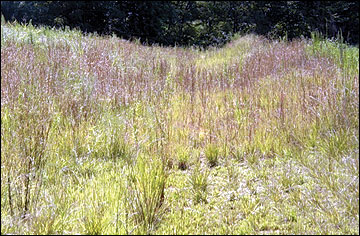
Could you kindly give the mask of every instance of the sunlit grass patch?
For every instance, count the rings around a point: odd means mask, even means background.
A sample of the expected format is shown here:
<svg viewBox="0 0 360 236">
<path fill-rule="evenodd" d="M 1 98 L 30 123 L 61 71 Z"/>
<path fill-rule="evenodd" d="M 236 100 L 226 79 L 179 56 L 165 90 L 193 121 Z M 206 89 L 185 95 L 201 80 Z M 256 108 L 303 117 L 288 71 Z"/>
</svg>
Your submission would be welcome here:
<svg viewBox="0 0 360 236">
<path fill-rule="evenodd" d="M 342 40 L 341 35 L 335 40 L 331 41 L 325 39 L 317 33 L 313 33 L 311 42 L 306 48 L 308 53 L 312 55 L 321 56 L 326 57 L 334 61 L 339 67 L 344 69 L 344 72 L 351 76 L 355 75 L 359 73 L 359 67 L 356 65 L 359 64 L 359 49 L 360 48 L 346 45 Z"/>
</svg>

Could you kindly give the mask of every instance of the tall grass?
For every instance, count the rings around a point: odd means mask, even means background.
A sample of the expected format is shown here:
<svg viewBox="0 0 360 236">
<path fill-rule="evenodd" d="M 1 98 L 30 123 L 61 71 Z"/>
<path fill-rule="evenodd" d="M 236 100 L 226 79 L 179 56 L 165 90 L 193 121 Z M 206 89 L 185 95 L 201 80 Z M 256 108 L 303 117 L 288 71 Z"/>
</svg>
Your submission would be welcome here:
<svg viewBox="0 0 360 236">
<path fill-rule="evenodd" d="M 359 234 L 359 220 L 359 115 L 359 49 L 336 41 L 325 40 L 314 33 L 312 40 L 276 41 L 253 35 L 239 37 L 224 47 L 201 51 L 191 48 L 145 46 L 114 37 L 103 37 L 28 25 L 1 23 L 1 230 L 3 234 L 17 233 L 22 234 L 129 234 L 133 233 L 150 234 L 251 234 L 270 233 L 293 234 Z"/>
<path fill-rule="evenodd" d="M 136 164 L 129 177 L 129 201 L 133 212 L 135 221 L 143 231 L 139 231 L 147 234 L 154 230 L 154 228 L 161 219 L 161 215 L 163 214 L 164 202 L 164 192 L 167 175 L 166 177 L 165 167 L 160 159 L 148 160 L 142 154 L 138 159 Z"/>
</svg>

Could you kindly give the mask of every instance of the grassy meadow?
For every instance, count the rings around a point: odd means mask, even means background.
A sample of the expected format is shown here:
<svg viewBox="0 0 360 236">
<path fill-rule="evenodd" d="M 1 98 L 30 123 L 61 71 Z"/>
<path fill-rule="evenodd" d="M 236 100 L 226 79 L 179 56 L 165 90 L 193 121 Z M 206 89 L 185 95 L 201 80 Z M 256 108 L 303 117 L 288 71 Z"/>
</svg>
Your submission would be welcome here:
<svg viewBox="0 0 360 236">
<path fill-rule="evenodd" d="M 110 36 L 84 35 L 75 30 L 59 30 L 28 25 L 1 23 L 1 234 L 359 234 L 359 49 L 336 41 L 325 40 L 315 33 L 312 38 L 292 41 L 270 40 L 254 35 L 238 36 L 224 47 L 201 50 L 194 48 L 147 46 Z"/>
</svg>

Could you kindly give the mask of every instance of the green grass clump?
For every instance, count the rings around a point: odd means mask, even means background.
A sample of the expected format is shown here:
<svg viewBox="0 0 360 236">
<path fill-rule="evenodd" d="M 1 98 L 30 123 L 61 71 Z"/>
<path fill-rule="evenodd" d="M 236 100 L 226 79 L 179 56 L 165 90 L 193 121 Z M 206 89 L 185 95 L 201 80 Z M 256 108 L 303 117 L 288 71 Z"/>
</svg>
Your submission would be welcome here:
<svg viewBox="0 0 360 236">
<path fill-rule="evenodd" d="M 217 165 L 218 164 L 219 154 L 219 148 L 214 144 L 208 144 L 205 148 L 205 156 L 208 161 L 210 167 L 213 167 Z"/>
<path fill-rule="evenodd" d="M 182 170 L 186 170 L 189 166 L 190 157 L 190 151 L 187 149 L 181 146 L 176 149 L 177 160 L 178 162 L 178 168 Z"/>
<path fill-rule="evenodd" d="M 137 159 L 136 164 L 129 177 L 129 193 L 128 197 L 135 221 L 143 231 L 142 232 L 147 234 L 155 230 L 155 226 L 161 219 L 163 213 L 163 209 L 165 204 L 164 199 L 164 191 L 167 177 L 165 167 L 160 159 L 147 159 L 147 156 L 140 155 Z"/>
<path fill-rule="evenodd" d="M 199 165 L 196 165 L 195 169 L 193 170 L 191 175 L 189 177 L 188 181 L 191 187 L 191 192 L 193 196 L 193 200 L 195 204 L 202 203 L 200 202 L 207 203 L 207 199 L 208 187 L 209 183 L 208 180 L 209 172 L 205 170 L 201 170 Z"/>
</svg>

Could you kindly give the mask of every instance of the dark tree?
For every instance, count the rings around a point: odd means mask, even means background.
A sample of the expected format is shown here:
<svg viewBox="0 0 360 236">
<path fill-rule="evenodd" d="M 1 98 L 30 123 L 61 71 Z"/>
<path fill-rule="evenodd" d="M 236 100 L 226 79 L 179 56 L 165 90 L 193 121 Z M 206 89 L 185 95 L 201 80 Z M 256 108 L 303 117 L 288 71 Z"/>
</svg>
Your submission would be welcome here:
<svg viewBox="0 0 360 236">
<path fill-rule="evenodd" d="M 16 21 L 26 23 L 31 22 L 35 25 L 47 25 L 51 26 L 77 28 L 85 32 L 96 32 L 100 34 L 115 34 L 126 39 L 138 39 L 142 42 L 151 44 L 155 43 L 163 45 L 196 45 L 204 47 L 211 45 L 222 45 L 230 40 L 231 36 L 236 33 L 244 34 L 251 32 L 274 38 L 282 37 L 290 40 L 301 36 L 310 37 L 312 31 L 317 31 L 330 38 L 338 37 L 340 33 L 346 42 L 353 44 L 359 44 L 359 1 L 1 1 L 1 11 L 6 21 Z"/>
</svg>

